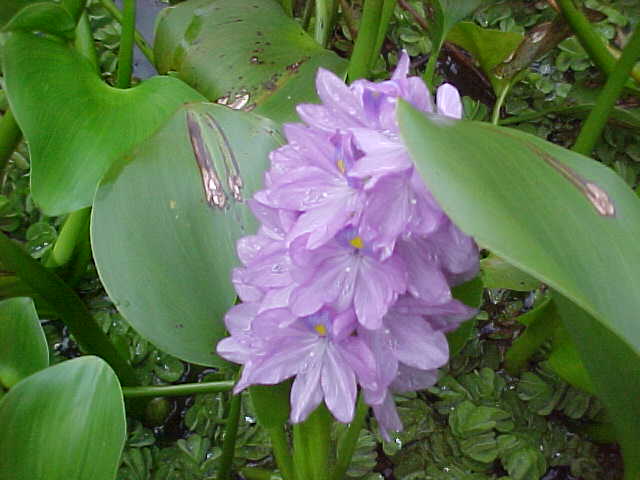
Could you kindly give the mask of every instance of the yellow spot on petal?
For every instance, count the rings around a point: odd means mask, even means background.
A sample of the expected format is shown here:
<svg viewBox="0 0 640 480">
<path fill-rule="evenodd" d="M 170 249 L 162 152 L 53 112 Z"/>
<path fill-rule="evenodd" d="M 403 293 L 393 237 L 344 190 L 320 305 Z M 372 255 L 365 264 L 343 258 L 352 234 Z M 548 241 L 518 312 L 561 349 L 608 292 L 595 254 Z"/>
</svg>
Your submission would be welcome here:
<svg viewBox="0 0 640 480">
<path fill-rule="evenodd" d="M 344 160 L 341 159 L 336 162 L 336 163 L 339 170 L 344 174 L 346 170 L 346 168 Z"/>
<path fill-rule="evenodd" d="M 364 243 L 360 236 L 356 236 L 350 240 L 350 244 L 354 247 L 360 249 L 361 249 L 364 247 Z"/>
<path fill-rule="evenodd" d="M 322 324 L 316 324 L 314 327 L 318 334 L 322 336 L 326 336 L 327 332 L 326 327 Z"/>
</svg>

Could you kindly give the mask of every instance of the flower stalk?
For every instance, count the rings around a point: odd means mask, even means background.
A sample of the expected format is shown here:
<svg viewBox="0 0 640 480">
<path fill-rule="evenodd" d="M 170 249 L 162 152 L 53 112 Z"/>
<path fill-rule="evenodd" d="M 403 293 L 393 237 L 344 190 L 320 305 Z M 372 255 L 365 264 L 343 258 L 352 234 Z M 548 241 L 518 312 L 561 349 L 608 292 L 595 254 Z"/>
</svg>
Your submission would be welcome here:
<svg viewBox="0 0 640 480">
<path fill-rule="evenodd" d="M 336 465 L 333 474 L 333 480 L 340 480 L 344 479 L 356 448 L 358 439 L 365 422 L 368 410 L 368 407 L 364 400 L 364 396 L 360 395 L 357 405 L 354 418 L 343 437 L 339 440 Z"/>
<path fill-rule="evenodd" d="M 301 426 L 300 432 L 303 437 L 302 441 L 305 443 L 305 449 L 308 455 L 308 463 L 312 480 L 329 480 L 329 467 L 331 439 L 330 438 L 332 418 L 325 406 L 321 404 L 308 418 Z"/>
</svg>

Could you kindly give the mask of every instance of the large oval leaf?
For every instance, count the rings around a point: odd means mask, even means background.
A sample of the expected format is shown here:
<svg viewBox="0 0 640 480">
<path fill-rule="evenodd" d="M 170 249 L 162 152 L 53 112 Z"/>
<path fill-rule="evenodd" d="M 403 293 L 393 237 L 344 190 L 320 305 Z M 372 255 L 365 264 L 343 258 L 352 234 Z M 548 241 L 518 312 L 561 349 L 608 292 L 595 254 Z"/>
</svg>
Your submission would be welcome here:
<svg viewBox="0 0 640 480">
<path fill-rule="evenodd" d="M 29 298 L 21 297 L 0 301 L 0 387 L 10 388 L 24 378 L 49 366 L 49 358 L 47 342 L 34 306 L 33 301 Z"/>
<path fill-rule="evenodd" d="M 154 49 L 158 72 L 176 71 L 179 77 L 201 92 L 209 99 L 249 110 L 257 107 L 256 112 L 281 122 L 295 119 L 295 105 L 304 102 L 314 102 L 317 98 L 314 88 L 314 77 L 319 66 L 341 73 L 346 71 L 347 62 L 319 45 L 291 18 L 286 15 L 276 0 L 189 0 L 161 13 L 157 26 Z"/>
<path fill-rule="evenodd" d="M 578 305 L 591 321 L 581 324 L 568 318 L 566 323 L 568 330 L 581 329 L 574 339 L 599 394 L 609 409 L 626 452 L 640 452 L 640 401 L 640 330 L 637 314 L 640 309 L 640 205 L 636 196 L 619 177 L 606 167 L 585 157 L 521 132 L 476 122 L 461 122 L 443 118 L 428 117 L 405 104 L 398 109 L 402 135 L 425 181 L 445 210 L 460 227 L 498 255 L 522 270 L 538 278 Z M 632 473 L 640 471 L 640 458 L 627 456 L 627 470 Z M 598 344 L 605 339 L 600 332 L 607 332 L 607 349 L 598 348 Z"/>
<path fill-rule="evenodd" d="M 7 480 L 41 479 L 54 480 L 114 480 L 126 436 L 125 413 L 121 390 L 117 378 L 109 366 L 99 358 L 88 356 L 68 361 L 38 372 L 17 384 L 0 402 L 0 478 Z"/>
<path fill-rule="evenodd" d="M 226 334 L 222 318 L 226 310 L 232 306 L 235 296 L 230 280 L 231 268 L 236 265 L 235 242 L 242 235 L 254 231 L 255 221 L 245 202 L 260 185 L 267 162 L 267 153 L 278 146 L 281 140 L 272 122 L 260 117 L 213 104 L 193 104 L 178 111 L 162 129 L 136 149 L 130 162 L 107 176 L 97 192 L 92 217 L 92 243 L 99 274 L 108 292 L 120 311 L 138 332 L 163 350 L 187 361 L 205 365 L 217 365 L 223 361 L 215 355 L 215 344 Z M 236 177 L 241 179 L 241 188 L 234 194 L 229 185 L 238 184 Z M 203 179 L 208 184 L 207 191 L 203 190 Z M 194 157 L 194 148 L 199 151 L 199 157 Z"/>
<path fill-rule="evenodd" d="M 155 77 L 132 89 L 118 90 L 105 84 L 85 58 L 64 44 L 51 39 L 22 32 L 13 32 L 5 35 L 2 55 L 7 95 L 13 112 L 29 144 L 32 165 L 31 176 L 32 195 L 41 208 L 49 215 L 58 215 L 90 205 L 98 182 L 114 161 L 150 135 L 183 103 L 204 99 L 199 94 L 179 80 L 165 77 Z"/>
</svg>

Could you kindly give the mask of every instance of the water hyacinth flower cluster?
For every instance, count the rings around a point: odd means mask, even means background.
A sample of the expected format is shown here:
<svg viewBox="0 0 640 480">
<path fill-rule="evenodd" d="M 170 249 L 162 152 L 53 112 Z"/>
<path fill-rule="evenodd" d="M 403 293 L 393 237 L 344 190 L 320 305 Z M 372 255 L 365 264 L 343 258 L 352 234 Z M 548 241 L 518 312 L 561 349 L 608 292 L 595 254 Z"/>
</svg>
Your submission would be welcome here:
<svg viewBox="0 0 640 480">
<path fill-rule="evenodd" d="M 243 266 L 233 271 L 233 283 L 242 302 L 231 309 L 224 320 L 231 335 L 217 345 L 219 355 L 244 367 L 236 392 L 254 384 L 276 384 L 294 376 L 291 393 L 291 422 L 301 422 L 323 401 L 338 421 L 351 422 L 359 386 L 375 413 L 384 435 L 402 428 L 392 397 L 393 392 L 413 391 L 431 386 L 437 380 L 437 369 L 449 361 L 446 333 L 476 312 L 452 297 L 450 287 L 473 278 L 478 272 L 478 250 L 473 240 L 461 232 L 440 208 L 421 179 L 399 135 L 395 108 L 400 97 L 424 112 L 460 118 L 462 111 L 458 90 L 447 84 L 438 89 L 436 106 L 422 80 L 408 76 L 409 58 L 404 52 L 391 79 L 380 83 L 358 80 L 347 86 L 331 72 L 320 70 L 316 82 L 321 105 L 300 105 L 297 112 L 304 123 L 284 126 L 288 144 L 270 153 L 271 167 L 265 176 L 265 189 L 256 193 L 249 206 L 262 224 L 257 234 L 240 239 L 237 251 Z"/>
</svg>

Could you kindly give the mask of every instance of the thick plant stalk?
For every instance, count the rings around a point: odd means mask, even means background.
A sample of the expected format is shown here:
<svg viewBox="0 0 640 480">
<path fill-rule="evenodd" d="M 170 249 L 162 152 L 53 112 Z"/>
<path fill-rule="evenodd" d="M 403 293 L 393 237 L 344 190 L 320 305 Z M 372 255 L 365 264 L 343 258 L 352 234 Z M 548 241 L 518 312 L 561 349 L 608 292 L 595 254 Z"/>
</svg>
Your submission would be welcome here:
<svg viewBox="0 0 640 480">
<path fill-rule="evenodd" d="M 338 452 L 336 465 L 333 474 L 333 480 L 342 480 L 345 476 L 356 448 L 358 439 L 365 422 L 366 416 L 368 411 L 368 407 L 364 400 L 362 393 L 358 401 L 354 418 L 343 438 L 340 439 L 338 446 Z"/>
<path fill-rule="evenodd" d="M 380 27 L 380 21 L 384 0 L 365 0 L 363 12 L 358 31 L 358 35 L 355 43 L 348 70 L 348 77 L 351 82 L 358 79 L 367 77 L 369 73 L 369 67 L 371 63 L 372 54 L 375 48 Z"/>
<path fill-rule="evenodd" d="M 1 175 L 9 159 L 18 145 L 22 137 L 21 130 L 16 122 L 15 118 L 10 110 L 6 110 L 5 114 L 0 118 L 0 173 Z"/>
<path fill-rule="evenodd" d="M 125 398 L 156 397 L 188 396 L 197 394 L 216 393 L 229 391 L 233 388 L 234 382 L 230 380 L 228 381 L 206 382 L 175 385 L 151 386 L 129 387 L 123 387 L 123 394 Z"/>
<path fill-rule="evenodd" d="M 620 58 L 597 99 L 595 107 L 590 113 L 582 127 L 575 144 L 572 149 L 577 152 L 586 155 L 590 155 L 598 140 L 607 121 L 609 115 L 621 93 L 638 58 L 640 58 L 640 27 L 637 26 L 624 49 Z"/>
<path fill-rule="evenodd" d="M 590 23 L 583 13 L 576 7 L 572 0 L 556 0 L 557 4 L 566 20 L 569 24 L 581 44 L 597 67 L 607 75 L 611 74 L 615 67 L 615 59 L 609 52 L 606 46 L 592 27 Z"/>
<path fill-rule="evenodd" d="M 81 235 L 87 231 L 86 227 L 89 221 L 91 210 L 90 206 L 73 212 L 69 214 L 64 223 L 57 239 L 53 247 L 52 252 L 46 263 L 46 267 L 57 267 L 65 265 L 70 261 L 77 246 L 80 240 Z"/>
<path fill-rule="evenodd" d="M 118 58 L 118 63 L 116 87 L 123 89 L 129 88 L 130 86 L 133 67 L 133 50 L 135 34 L 136 0 L 123 0 L 123 11 L 122 30 Z"/>
<path fill-rule="evenodd" d="M 220 460 L 220 465 L 217 478 L 220 480 L 231 480 L 231 472 L 235 450 L 241 407 L 241 394 L 231 396 L 229 413 L 227 419 L 222 452 Z"/>
<path fill-rule="evenodd" d="M 304 449 L 307 457 L 307 465 L 309 469 L 309 480 L 329 480 L 329 454 L 331 441 L 330 437 L 332 417 L 325 406 L 322 403 L 300 426 L 298 432 L 304 445 Z"/>
<path fill-rule="evenodd" d="M 134 36 L 136 44 L 145 57 L 148 59 L 151 64 L 154 64 L 154 58 L 153 49 L 149 45 L 141 34 L 136 30 Z M 101 0 L 102 6 L 108 11 L 110 15 L 114 18 L 121 24 L 123 23 L 123 14 L 118 8 L 112 0 Z"/>
<path fill-rule="evenodd" d="M 309 463 L 309 455 L 308 448 L 303 429 L 301 424 L 293 424 L 293 431 L 294 455 L 294 462 L 296 474 L 296 478 L 301 480 L 306 479 L 313 480 Z"/>
</svg>

